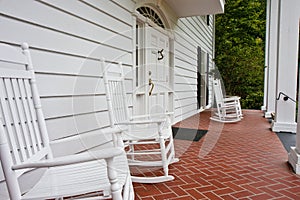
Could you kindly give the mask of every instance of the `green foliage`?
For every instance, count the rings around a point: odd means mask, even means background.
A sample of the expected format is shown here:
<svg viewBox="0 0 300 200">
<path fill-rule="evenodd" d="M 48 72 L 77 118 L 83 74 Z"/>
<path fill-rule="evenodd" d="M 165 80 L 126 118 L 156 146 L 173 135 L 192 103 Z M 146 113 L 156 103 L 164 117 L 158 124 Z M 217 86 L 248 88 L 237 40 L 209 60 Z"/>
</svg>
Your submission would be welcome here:
<svg viewBox="0 0 300 200">
<path fill-rule="evenodd" d="M 264 65 L 264 51 L 265 29 L 265 10 L 266 8 L 265 1 L 257 0 L 226 0 L 225 9 L 225 14 L 217 15 L 216 20 L 216 53 L 215 62 L 218 69 L 224 82 L 227 94 L 241 96 L 244 108 L 258 109 L 262 104 L 263 97 Z"/>
</svg>

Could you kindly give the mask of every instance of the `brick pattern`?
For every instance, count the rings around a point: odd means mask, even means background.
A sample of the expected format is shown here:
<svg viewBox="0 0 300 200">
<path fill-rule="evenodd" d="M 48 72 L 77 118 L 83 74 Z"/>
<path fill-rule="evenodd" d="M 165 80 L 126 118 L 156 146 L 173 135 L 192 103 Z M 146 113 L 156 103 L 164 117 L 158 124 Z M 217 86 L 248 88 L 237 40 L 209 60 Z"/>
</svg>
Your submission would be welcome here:
<svg viewBox="0 0 300 200">
<path fill-rule="evenodd" d="M 262 117 L 262 111 L 244 110 L 244 119 L 238 123 L 232 124 L 226 124 L 210 121 L 209 119 L 211 112 L 207 111 L 193 116 L 175 125 L 176 127 L 208 129 L 208 133 L 198 142 L 194 142 L 182 140 L 175 140 L 175 149 L 180 161 L 170 166 L 170 174 L 175 175 L 175 180 L 168 182 L 156 184 L 146 184 L 134 183 L 134 187 L 137 200 L 163 200 L 168 199 L 172 200 L 207 199 L 252 199 L 256 200 L 275 199 L 300 199 L 300 176 L 294 174 L 287 162 L 287 153 L 274 132 L 270 131 L 270 125 L 268 121 Z M 142 174 L 153 175 L 162 173 L 160 169 L 152 169 L 138 172 Z"/>
</svg>

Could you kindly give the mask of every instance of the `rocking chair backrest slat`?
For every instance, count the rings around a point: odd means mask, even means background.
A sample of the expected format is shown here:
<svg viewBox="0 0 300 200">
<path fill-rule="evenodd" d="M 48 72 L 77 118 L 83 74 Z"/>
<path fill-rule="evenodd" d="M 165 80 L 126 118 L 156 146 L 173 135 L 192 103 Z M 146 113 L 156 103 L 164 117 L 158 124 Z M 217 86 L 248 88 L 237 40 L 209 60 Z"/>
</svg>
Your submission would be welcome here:
<svg viewBox="0 0 300 200">
<path fill-rule="evenodd" d="M 7 53 L 6 54 L 11 56 L 6 60 L 6 64 L 10 62 L 19 64 L 23 61 L 24 68 L 21 70 L 13 70 L 0 68 L 0 115 L 2 130 L 0 134 L 2 138 L 6 138 L 12 159 L 12 165 L 17 164 L 24 163 L 45 158 L 47 156 L 52 156 L 49 146 L 49 141 L 45 127 L 44 119 L 40 109 L 40 104 L 35 81 L 34 73 L 32 69 L 30 57 L 27 45 L 23 45 L 23 54 L 15 54 L 17 62 L 13 62 L 13 58 L 12 54 L 16 52 Z M 4 45 L 0 45 L 1 53 L 5 49 L 9 52 L 11 47 Z M 0 65 L 5 58 L 1 56 Z M 17 58 L 21 56 L 27 59 Z"/>
<path fill-rule="evenodd" d="M 116 64 L 107 64 L 105 67 L 105 62 L 103 58 L 102 61 L 102 65 L 105 74 L 104 77 L 105 86 L 107 94 L 107 100 L 109 109 L 113 111 L 114 112 L 110 112 L 110 123 L 113 127 L 116 123 L 121 122 L 125 122 L 129 120 L 129 112 L 126 101 L 127 101 L 125 87 L 124 82 L 124 78 L 122 66 L 122 63 Z"/>
<path fill-rule="evenodd" d="M 214 93 L 217 105 L 218 106 L 222 106 L 224 105 L 223 98 L 222 88 L 220 82 L 220 80 L 216 79 L 217 80 L 213 80 L 213 85 Z"/>
</svg>

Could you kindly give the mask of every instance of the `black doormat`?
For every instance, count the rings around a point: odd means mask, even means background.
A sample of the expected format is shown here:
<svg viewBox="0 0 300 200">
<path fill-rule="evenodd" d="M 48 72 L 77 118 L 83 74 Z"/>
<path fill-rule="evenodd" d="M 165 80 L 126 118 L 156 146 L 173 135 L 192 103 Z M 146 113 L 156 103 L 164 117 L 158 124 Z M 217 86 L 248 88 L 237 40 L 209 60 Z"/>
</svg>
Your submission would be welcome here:
<svg viewBox="0 0 300 200">
<path fill-rule="evenodd" d="M 291 147 L 294 146 L 296 146 L 296 135 L 295 133 L 285 132 L 276 132 L 277 135 L 281 141 L 287 152 L 289 152 Z"/>
<path fill-rule="evenodd" d="M 193 141 L 198 141 L 209 131 L 207 130 L 202 130 L 192 129 L 184 128 L 172 127 L 173 134 L 173 138 L 176 139 L 186 140 Z"/>
</svg>

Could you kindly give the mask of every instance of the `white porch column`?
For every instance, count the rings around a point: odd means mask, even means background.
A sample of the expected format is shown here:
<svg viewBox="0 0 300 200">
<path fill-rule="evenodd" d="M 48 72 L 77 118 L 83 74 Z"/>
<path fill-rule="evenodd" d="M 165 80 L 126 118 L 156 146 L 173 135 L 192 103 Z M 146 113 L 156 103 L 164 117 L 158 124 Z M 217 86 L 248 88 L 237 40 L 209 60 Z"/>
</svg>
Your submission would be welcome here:
<svg viewBox="0 0 300 200">
<path fill-rule="evenodd" d="M 276 97 L 281 92 L 287 95 L 292 99 L 296 99 L 298 58 L 298 51 L 299 17 L 298 13 L 297 6 L 299 0 L 280 0 L 280 7 L 278 33 L 278 45 L 277 72 Z M 276 132 L 296 132 L 296 128 L 297 124 L 295 121 L 296 115 L 296 103 L 290 100 L 285 101 L 281 95 L 281 98 L 276 101 L 275 108 L 275 113 L 276 117 L 272 125 L 272 130 Z"/>
<path fill-rule="evenodd" d="M 275 112 L 276 91 L 277 69 L 277 63 L 278 35 L 278 28 L 279 10 L 279 6 L 280 0 L 271 0 L 267 2 L 269 6 L 269 18 L 267 30 L 268 37 L 268 41 L 266 44 L 266 50 L 267 48 L 266 53 L 267 53 L 266 58 L 268 59 L 266 62 L 267 65 L 265 71 L 267 71 L 267 87 L 266 106 L 265 117 L 267 118 L 271 118 L 271 114 Z"/>
<path fill-rule="evenodd" d="M 296 174 L 300 174 L 300 123 L 297 124 L 296 142 L 296 146 L 291 148 L 290 152 L 288 156 L 288 160 L 291 165 L 293 168 Z M 298 28 L 298 32 L 299 34 L 300 18 L 300 1 L 296 0 L 293 0 L 291 4 L 292 6 L 294 3 L 294 10 L 291 12 L 295 12 L 294 15 L 295 20 L 297 19 L 298 21 L 298 25 L 294 24 Z M 299 44 L 299 36 L 298 34 L 295 38 L 296 44 Z M 297 119 L 299 120 L 300 118 L 300 109 L 298 109 Z M 300 99 L 300 85 L 299 83 L 298 94 L 298 99 Z M 300 108 L 300 104 L 298 101 L 298 108 Z M 300 47 L 298 46 L 298 52 Z M 298 16 L 295 15 L 299 14 L 298 15 Z"/>
<path fill-rule="evenodd" d="M 268 68 L 269 58 L 268 60 L 269 54 L 269 41 L 270 35 L 269 37 L 270 15 L 270 1 L 272 0 L 267 0 L 266 7 L 266 28 L 265 45 L 265 61 L 264 78 L 264 95 L 263 104 L 261 108 L 262 111 L 266 111 L 267 109 L 267 104 L 268 86 Z"/>
</svg>

